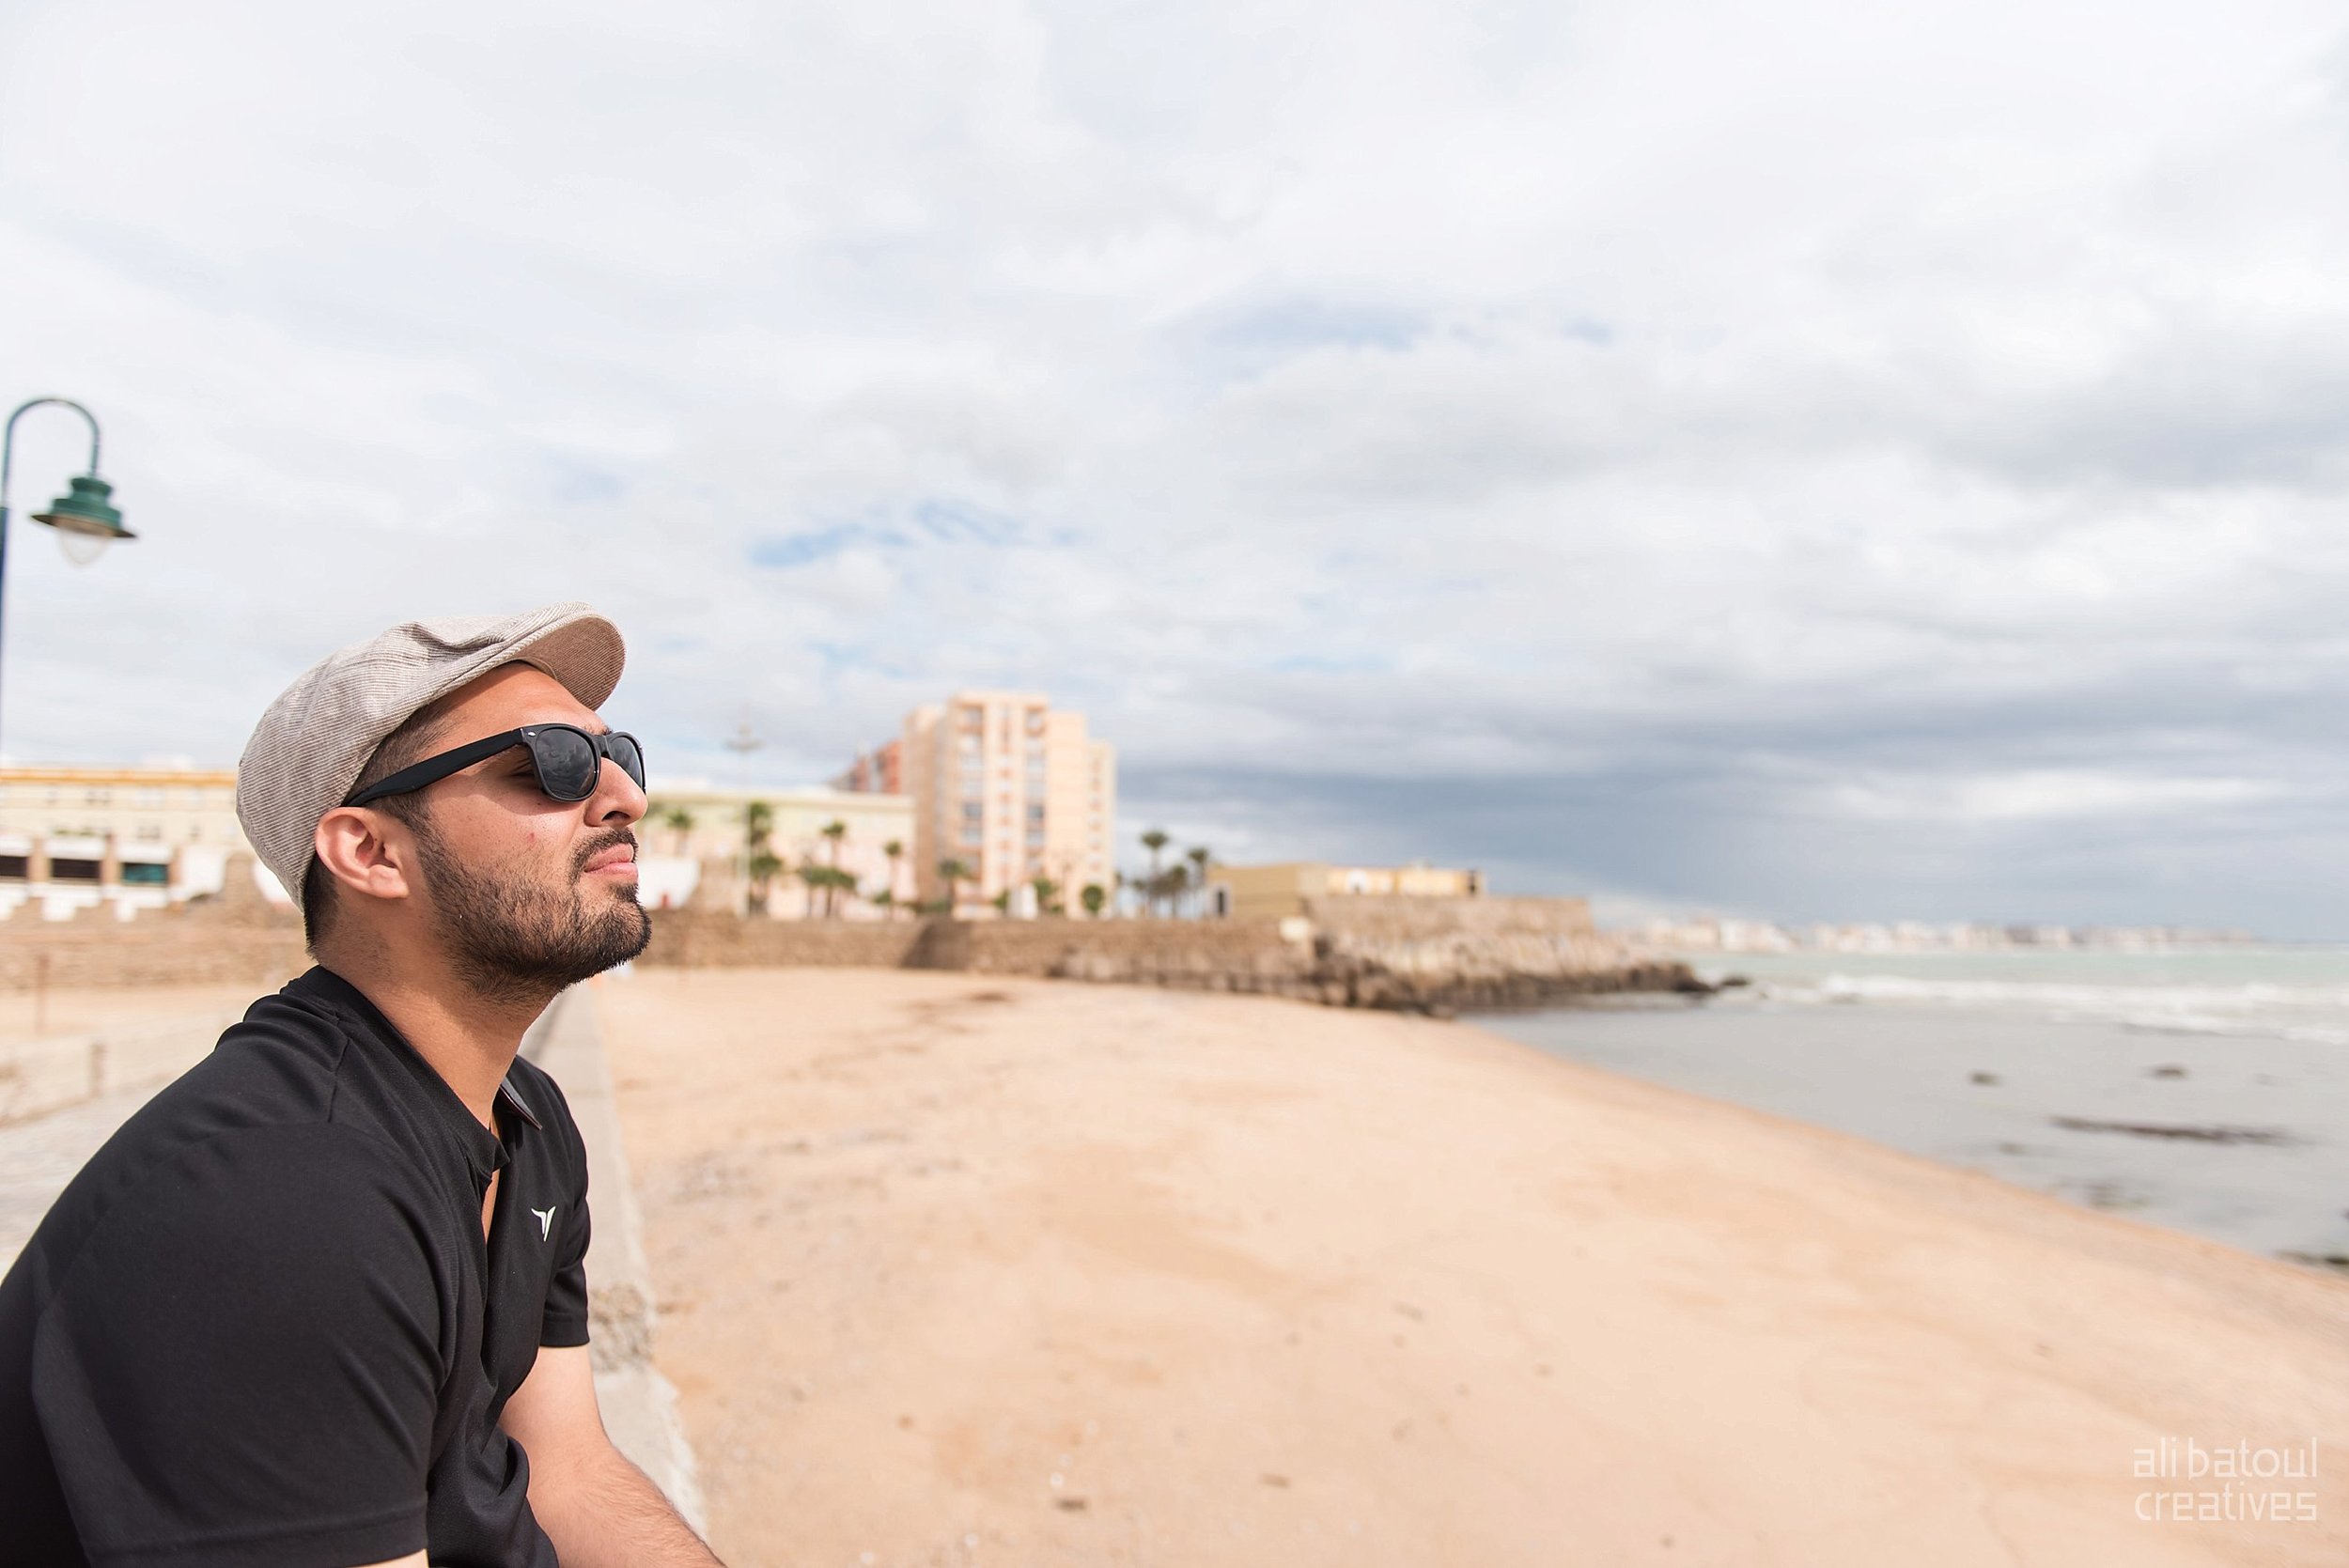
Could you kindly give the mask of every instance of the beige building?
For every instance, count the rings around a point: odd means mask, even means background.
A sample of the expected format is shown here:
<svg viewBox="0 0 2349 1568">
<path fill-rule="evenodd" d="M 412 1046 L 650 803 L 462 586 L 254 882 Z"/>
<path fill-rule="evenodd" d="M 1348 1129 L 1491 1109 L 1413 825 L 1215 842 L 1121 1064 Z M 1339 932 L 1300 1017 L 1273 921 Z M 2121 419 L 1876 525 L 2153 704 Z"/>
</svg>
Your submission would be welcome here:
<svg viewBox="0 0 2349 1568">
<path fill-rule="evenodd" d="M 887 888 L 898 901 L 914 897 L 912 802 L 905 796 L 817 788 L 748 790 L 655 781 L 646 816 L 638 828 L 641 902 L 651 908 L 682 908 L 690 902 L 739 909 L 745 906 L 744 866 L 747 807 L 754 800 L 768 804 L 772 816 L 767 849 L 785 863 L 770 888 L 768 914 L 784 919 L 822 913 L 822 894 L 791 872 L 804 863 L 833 866 L 857 878 L 857 892 L 840 897 L 835 911 L 845 919 L 881 919 L 888 909 L 873 897 Z M 822 830 L 835 820 L 847 829 L 835 844 Z M 894 843 L 900 851 L 894 860 L 886 851 Z"/>
<path fill-rule="evenodd" d="M 1061 906 L 1075 912 L 1087 883 L 1112 890 L 1116 783 L 1113 747 L 1090 737 L 1083 714 L 1053 708 L 1041 694 L 975 691 L 957 693 L 946 705 L 918 707 L 907 718 L 899 755 L 900 774 L 913 807 L 913 868 L 920 898 L 930 903 L 947 896 L 940 862 L 960 860 L 972 875 L 957 889 L 961 906 L 974 912 L 1006 893 L 1015 912 L 1034 913 L 1031 883 L 1041 877 L 1059 884 Z"/>
<path fill-rule="evenodd" d="M 104 904 L 122 916 L 222 890 L 228 857 L 249 851 L 234 812 L 234 771 L 171 768 L 15 766 L 0 768 L 0 915 L 34 902 L 49 919 L 67 919 L 82 908 Z"/>
<path fill-rule="evenodd" d="M 1292 917 L 1305 914 L 1312 901 L 1350 896 L 1399 896 L 1439 898 L 1482 897 L 1486 891 L 1482 872 L 1435 867 L 1421 863 L 1398 867 L 1345 866 L 1317 862 L 1285 862 L 1252 866 L 1214 865 L 1207 876 L 1209 908 L 1215 913 L 1244 919 Z"/>
</svg>

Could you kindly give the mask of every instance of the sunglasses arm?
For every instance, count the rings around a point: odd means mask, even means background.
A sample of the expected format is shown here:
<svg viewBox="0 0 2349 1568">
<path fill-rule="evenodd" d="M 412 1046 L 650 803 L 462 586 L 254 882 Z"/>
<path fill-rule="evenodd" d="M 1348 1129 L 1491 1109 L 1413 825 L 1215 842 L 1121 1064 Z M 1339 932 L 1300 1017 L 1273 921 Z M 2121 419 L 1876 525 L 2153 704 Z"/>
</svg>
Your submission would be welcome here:
<svg viewBox="0 0 2349 1568">
<path fill-rule="evenodd" d="M 343 804 L 347 807 L 363 806 L 384 797 L 416 790 L 524 741 L 524 733 L 519 729 L 493 736 L 436 756 L 396 772 L 349 798 Z"/>
</svg>

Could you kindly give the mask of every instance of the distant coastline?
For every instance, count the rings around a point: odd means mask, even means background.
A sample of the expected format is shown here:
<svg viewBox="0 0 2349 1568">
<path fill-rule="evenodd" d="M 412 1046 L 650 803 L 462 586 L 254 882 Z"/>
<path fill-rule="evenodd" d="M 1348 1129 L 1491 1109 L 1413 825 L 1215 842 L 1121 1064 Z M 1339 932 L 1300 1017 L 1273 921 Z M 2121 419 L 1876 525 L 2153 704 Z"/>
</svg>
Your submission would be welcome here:
<svg viewBox="0 0 2349 1568">
<path fill-rule="evenodd" d="M 2278 945 L 2241 930 L 2201 927 L 2074 925 L 2029 923 L 1932 923 L 1917 921 L 1801 924 L 1700 914 L 1691 918 L 1651 920 L 1631 933 L 1646 945 L 1684 955 L 1716 953 L 1781 953 L 1896 954 L 1943 952 L 2052 951 L 2167 952 Z"/>
</svg>

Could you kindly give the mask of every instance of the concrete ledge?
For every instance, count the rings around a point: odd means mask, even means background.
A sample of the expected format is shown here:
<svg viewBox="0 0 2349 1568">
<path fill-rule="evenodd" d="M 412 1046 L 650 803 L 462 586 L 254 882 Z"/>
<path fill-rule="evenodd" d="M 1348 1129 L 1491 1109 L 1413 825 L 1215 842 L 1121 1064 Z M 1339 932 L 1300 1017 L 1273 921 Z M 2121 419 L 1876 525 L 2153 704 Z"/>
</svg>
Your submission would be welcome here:
<svg viewBox="0 0 2349 1568">
<path fill-rule="evenodd" d="M 641 1238 L 641 1220 L 621 1138 L 599 1021 L 590 988 L 577 986 L 558 998 L 524 1038 L 521 1054 L 558 1079 L 583 1138 L 588 1154 L 592 1237 L 586 1265 L 590 1286 L 591 1350 L 602 1419 L 616 1447 L 655 1483 L 698 1533 L 707 1534 L 706 1514 L 694 1457 L 677 1414 L 675 1390 L 654 1365 L 655 1297 Z"/>
</svg>

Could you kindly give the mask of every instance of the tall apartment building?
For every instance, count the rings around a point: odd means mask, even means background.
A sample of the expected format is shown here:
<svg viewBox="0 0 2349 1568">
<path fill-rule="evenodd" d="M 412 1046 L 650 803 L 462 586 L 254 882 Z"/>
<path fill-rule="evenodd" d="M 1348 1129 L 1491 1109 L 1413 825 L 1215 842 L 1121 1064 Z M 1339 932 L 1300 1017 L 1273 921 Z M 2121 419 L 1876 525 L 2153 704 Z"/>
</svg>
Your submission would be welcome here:
<svg viewBox="0 0 2349 1568">
<path fill-rule="evenodd" d="M 1024 905 L 1027 888 L 1039 877 L 1057 882 L 1064 906 L 1074 911 L 1085 884 L 1113 888 L 1115 761 L 1112 745 L 1090 737 L 1083 714 L 1053 708 L 1040 693 L 964 691 L 943 705 L 919 706 L 907 719 L 898 758 L 903 789 L 913 800 L 914 869 L 921 899 L 928 903 L 947 895 L 937 867 L 945 859 L 960 860 L 972 875 L 957 889 L 964 907 L 982 907 L 1007 891 Z"/>
</svg>

